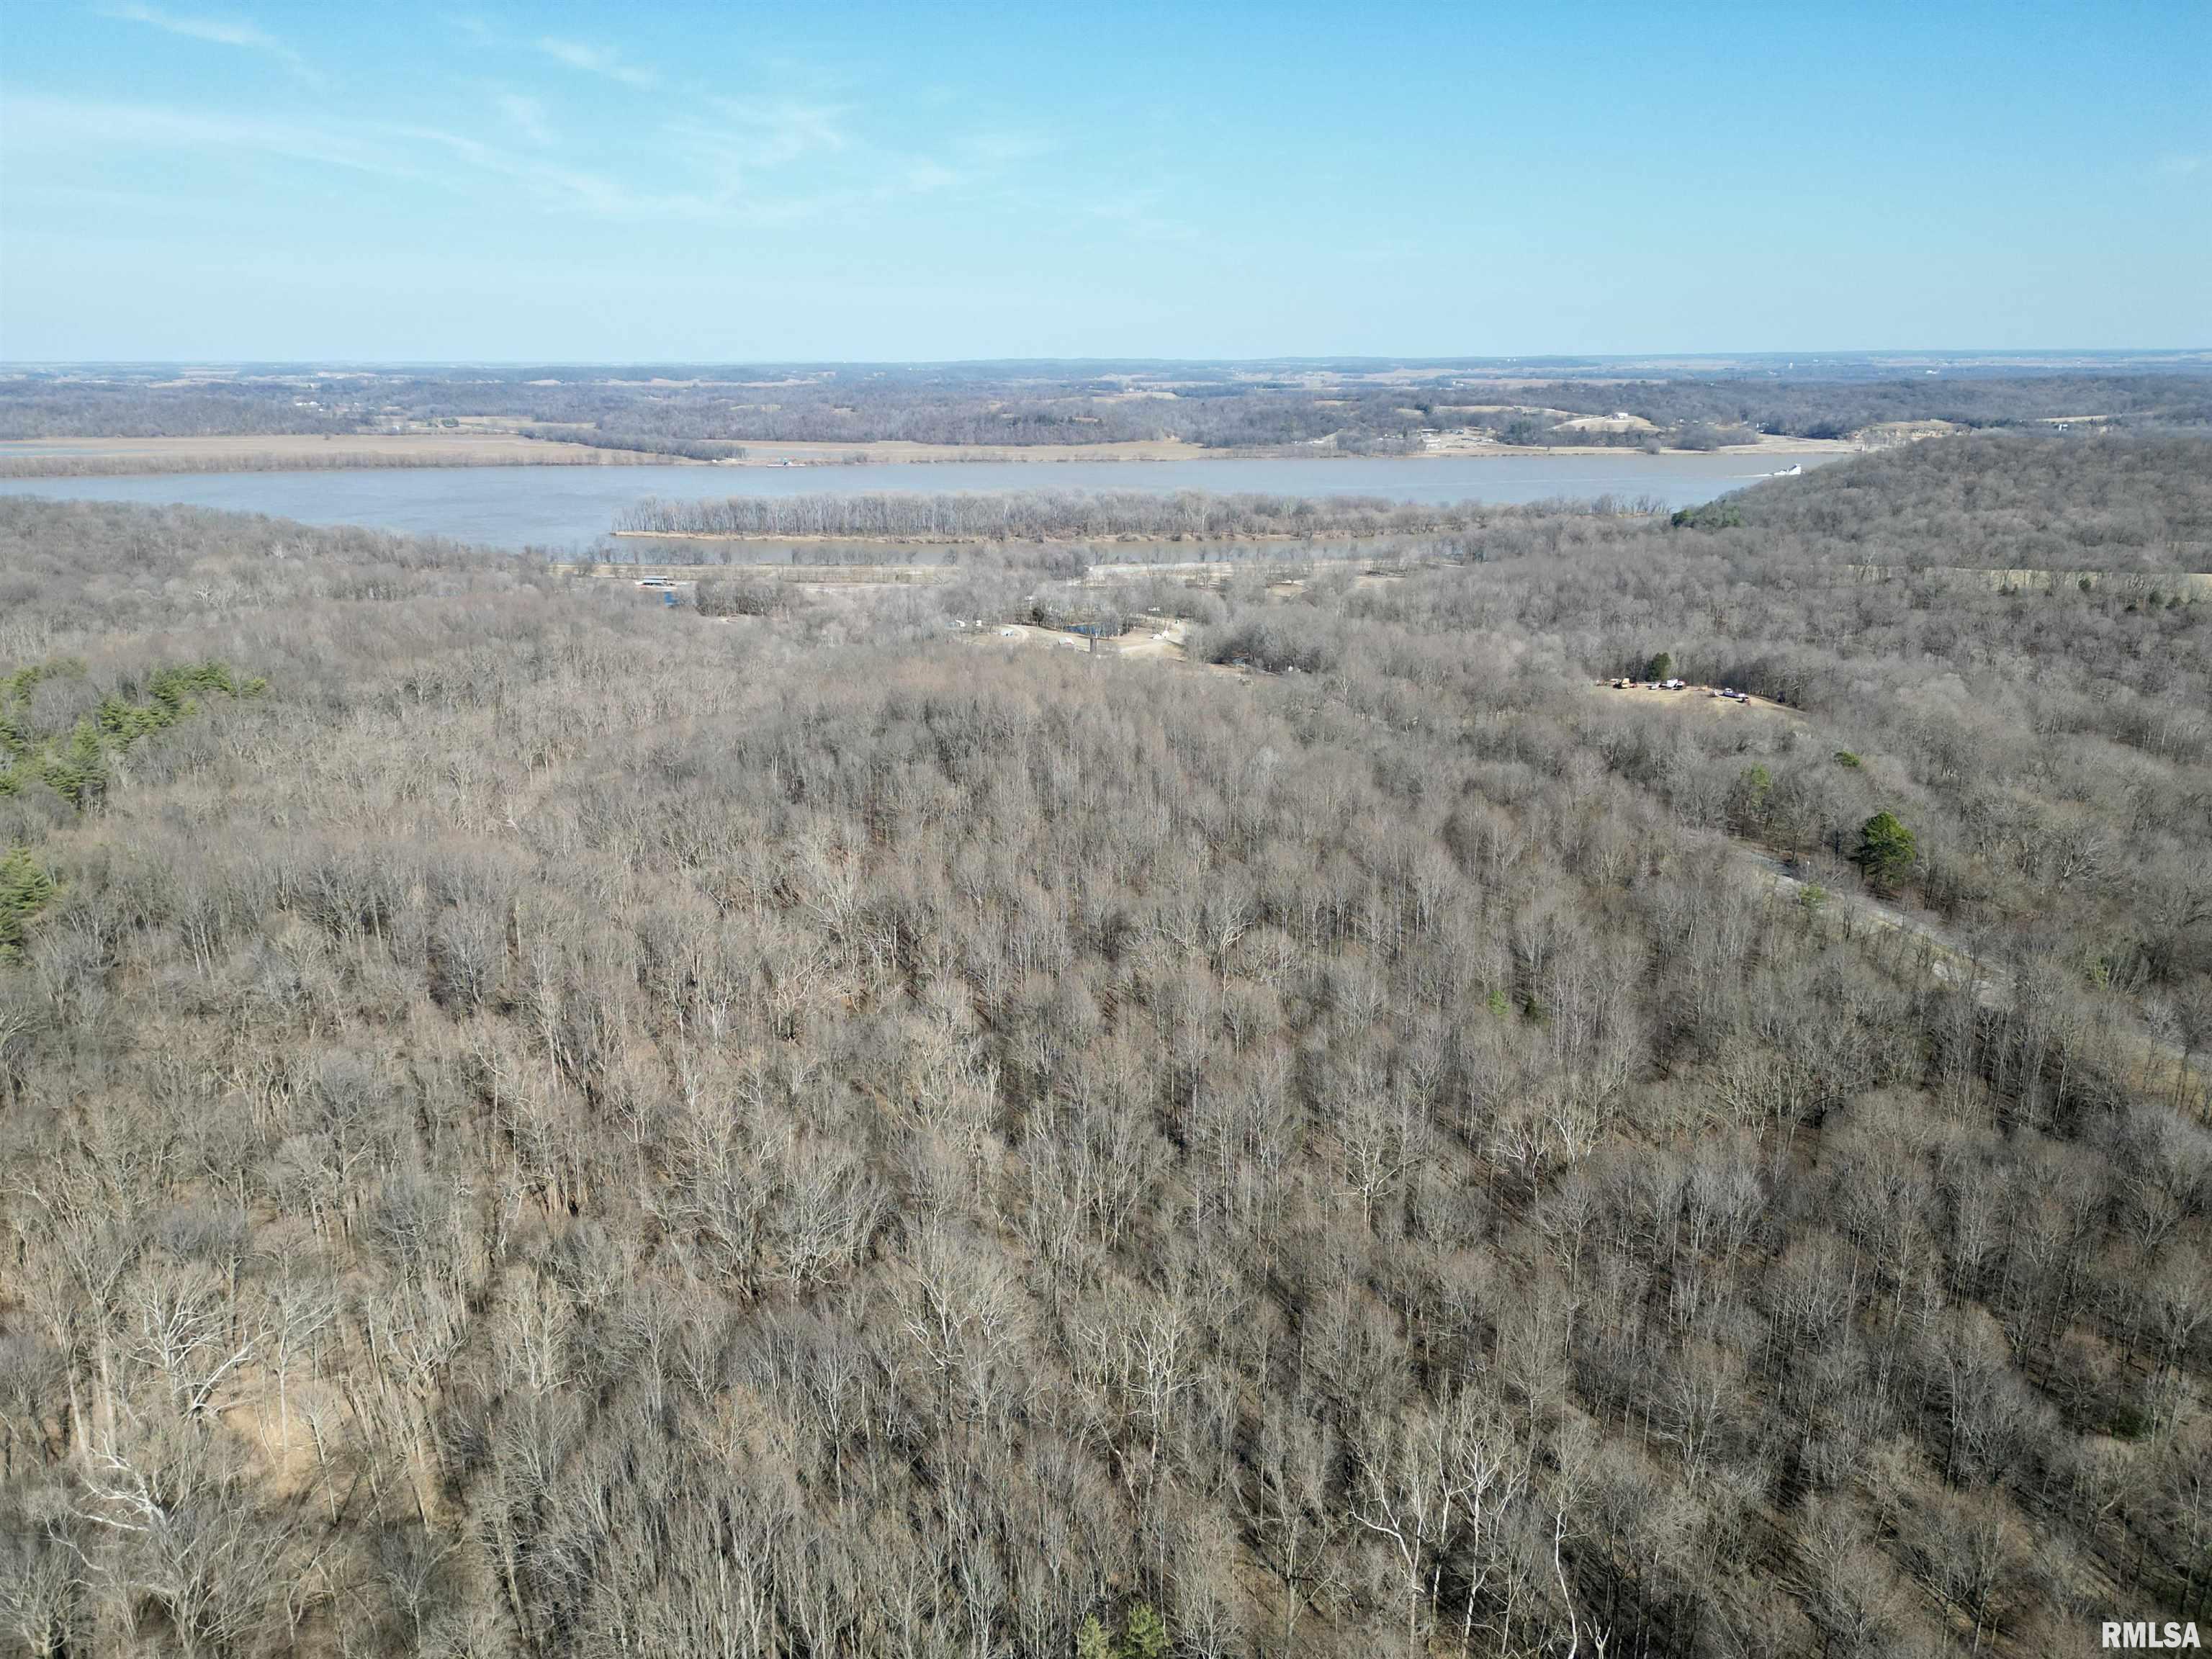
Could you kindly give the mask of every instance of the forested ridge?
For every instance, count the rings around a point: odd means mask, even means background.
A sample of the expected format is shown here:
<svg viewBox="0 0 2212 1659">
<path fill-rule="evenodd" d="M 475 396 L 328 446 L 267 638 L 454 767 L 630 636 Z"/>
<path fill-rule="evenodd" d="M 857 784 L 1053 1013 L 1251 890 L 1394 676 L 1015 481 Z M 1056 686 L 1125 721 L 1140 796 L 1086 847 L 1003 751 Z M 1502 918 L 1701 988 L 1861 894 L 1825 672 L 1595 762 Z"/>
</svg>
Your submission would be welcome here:
<svg viewBox="0 0 2212 1659">
<path fill-rule="evenodd" d="M 131 437 L 418 431 L 493 422 L 540 440 L 706 460 L 744 458 L 748 442 L 870 443 L 1038 447 L 1176 440 L 1205 447 L 1358 453 L 1419 453 L 1424 431 L 1465 428 L 1507 445 L 1710 449 L 1771 435 L 1838 439 L 1893 422 L 1944 422 L 1978 428 L 2073 418 L 2202 427 L 2212 419 L 2212 377 L 2185 361 L 2159 373 L 2136 367 L 2050 374 L 2009 368 L 1936 376 L 1840 364 L 1754 375 L 1649 372 L 1550 379 L 1474 366 L 1283 364 L 1279 374 L 1231 364 L 1008 364 L 511 370 L 269 372 L 236 380 L 169 379 L 116 371 L 23 374 L 0 379 L 0 440 L 91 435 Z M 1577 423 L 1579 416 L 1632 416 L 1627 425 Z"/>
<path fill-rule="evenodd" d="M 1054 572 L 799 601 L 731 619 L 453 544 L 186 511 L 0 499 L 0 665 L 11 783 L 0 799 L 0 1642 L 30 1653 L 627 1655 L 2022 1655 L 2089 1652 L 2099 1620 L 2202 1616 L 2212 1571 L 2212 611 L 2164 577 L 2209 570 L 2201 438 L 1934 441 L 1765 484 L 1685 521 L 1526 512 L 1484 514 L 1432 568 L 1140 591 L 1192 623 L 1188 663 L 1039 651 L 949 626 L 1092 603 Z M 2124 587 L 1965 588 L 1915 569 L 2133 571 Z M 1625 674 L 1748 689 L 1784 708 L 1604 686 Z"/>
</svg>

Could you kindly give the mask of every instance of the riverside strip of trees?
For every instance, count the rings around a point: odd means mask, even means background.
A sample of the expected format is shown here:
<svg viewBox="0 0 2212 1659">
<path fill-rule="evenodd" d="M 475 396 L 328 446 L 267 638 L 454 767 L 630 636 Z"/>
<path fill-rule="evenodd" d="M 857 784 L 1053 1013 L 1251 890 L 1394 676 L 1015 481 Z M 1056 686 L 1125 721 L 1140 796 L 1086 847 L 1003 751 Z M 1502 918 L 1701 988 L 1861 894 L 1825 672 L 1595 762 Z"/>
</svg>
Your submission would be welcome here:
<svg viewBox="0 0 2212 1659">
<path fill-rule="evenodd" d="M 747 495 L 700 501 L 644 500 L 619 516 L 616 531 L 694 536 L 898 538 L 933 539 L 1044 541 L 1125 535 L 1177 539 L 1212 537 L 1361 537 L 1461 531 L 1480 520 L 1484 510 L 1477 501 L 1425 506 L 1371 497 L 1299 497 L 1200 491 L 1014 491 L 822 493 L 780 497 Z"/>
<path fill-rule="evenodd" d="M 1003 645 L 953 584 L 837 595 L 730 620 L 452 545 L 185 511 L 0 501 L 0 1643 L 25 1653 L 530 1655 L 2039 1655 L 2087 1649 L 2098 1620 L 2202 1617 L 2212 1571 L 2212 605 L 2178 597 L 2206 561 L 2203 443 L 1995 438 L 1761 485 L 1706 526 L 1569 514 L 1500 514 L 1462 562 L 1391 579 L 1323 570 L 1295 592 L 1232 574 L 1178 664 Z M 2055 568 L 2126 568 L 2130 582 L 2036 591 L 1938 580 L 1912 567 L 2017 566 L 2011 526 Z M 1788 709 L 1599 686 L 1667 654 L 1673 673 L 1780 697 Z M 1079 596 L 1042 574 L 991 616 Z"/>
</svg>

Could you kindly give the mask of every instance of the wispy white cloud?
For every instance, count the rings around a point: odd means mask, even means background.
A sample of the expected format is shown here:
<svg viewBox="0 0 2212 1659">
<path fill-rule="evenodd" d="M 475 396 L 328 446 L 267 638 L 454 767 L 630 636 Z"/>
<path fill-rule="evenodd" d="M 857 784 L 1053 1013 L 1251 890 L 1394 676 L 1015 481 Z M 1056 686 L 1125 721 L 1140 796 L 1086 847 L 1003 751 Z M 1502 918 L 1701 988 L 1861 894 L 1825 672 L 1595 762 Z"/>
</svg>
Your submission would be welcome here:
<svg viewBox="0 0 2212 1659">
<path fill-rule="evenodd" d="M 470 97 L 427 122 L 342 112 L 251 113 L 42 96 L 10 100 L 9 148 L 53 163 L 139 149 L 182 162 L 197 155 L 249 154 L 411 182 L 417 185 L 625 224 L 683 223 L 751 229 L 861 217 L 926 198 L 942 210 L 1010 202 L 1045 143 L 1006 130 L 939 133 L 925 149 L 886 143 L 871 129 L 883 125 L 862 102 L 781 91 L 744 98 L 694 90 L 683 101 L 684 113 L 628 142 L 594 147 L 586 165 L 570 165 L 557 103 L 507 79 L 474 82 Z M 1089 196 L 1062 183 L 1052 191 L 1059 216 L 1118 216 L 1129 234 L 1173 235 L 1141 200 Z M 613 52 L 579 46 L 560 59 L 624 80 L 647 74 Z M 552 51 L 547 43 L 505 42 L 508 50 Z"/>
<path fill-rule="evenodd" d="M 627 222 L 672 222 L 760 225 L 787 223 L 856 203 L 853 192 L 836 187 L 772 195 L 753 190 L 740 177 L 709 178 L 697 189 L 643 188 L 604 173 L 577 168 L 439 126 L 330 118 L 314 122 L 213 114 L 155 106 L 33 96 L 9 96 L 0 131 L 9 150 L 45 161 L 99 155 L 121 149 L 151 150 L 173 160 L 198 154 L 252 153 L 298 163 L 466 191 L 474 180 L 519 186 L 542 209 Z"/>
<path fill-rule="evenodd" d="M 610 78 L 634 88 L 645 88 L 656 85 L 659 77 L 652 70 L 628 63 L 614 50 L 558 38 L 543 36 L 535 42 L 538 51 L 568 67 Z"/>
<path fill-rule="evenodd" d="M 2212 167 L 2212 158 L 2203 155 L 2171 154 L 2160 158 L 2160 171 L 2170 176 L 2190 177 Z"/>
<path fill-rule="evenodd" d="M 704 100 L 700 115 L 671 121 L 661 129 L 668 147 L 719 190 L 734 195 L 755 175 L 841 155 L 855 145 L 845 125 L 843 108 L 782 102 L 752 102 L 715 98 Z"/>
<path fill-rule="evenodd" d="M 7 101 L 9 144 L 61 155 L 95 154 L 119 147 L 170 151 L 245 150 L 380 176 L 412 179 L 419 173 L 371 135 L 340 125 L 175 110 L 161 107 L 34 96 L 10 96 Z"/>
<path fill-rule="evenodd" d="M 104 7 L 104 15 L 148 26 L 179 37 L 264 53 L 277 60 L 306 79 L 319 79 L 299 52 L 252 23 L 229 19 L 185 15 L 136 3 Z"/>
<path fill-rule="evenodd" d="M 940 130 L 917 149 L 882 141 L 883 112 L 866 106 L 850 76 L 812 63 L 770 58 L 754 63 L 763 91 L 738 97 L 673 82 L 631 56 L 627 43 L 510 33 L 495 21 L 460 10 L 444 18 L 458 36 L 507 60 L 504 71 L 473 82 L 470 114 L 441 115 L 421 125 L 327 112 L 289 119 L 86 102 L 48 110 L 50 131 L 72 132 L 88 152 L 118 146 L 254 152 L 295 161 L 428 181 L 447 191 L 500 180 L 507 198 L 535 202 L 541 209 L 639 224 L 653 220 L 758 228 L 866 214 L 925 197 L 940 207 L 998 200 L 1053 144 L 994 124 L 971 132 Z M 556 120 L 557 103 L 529 87 L 514 66 L 534 59 L 640 89 L 677 84 L 686 95 L 649 141 L 596 148 L 589 167 L 565 165 L 561 153 L 574 121 Z M 136 0 L 117 0 L 112 15 L 174 33 L 301 62 L 283 42 L 252 23 L 182 15 Z M 1138 234 L 1159 234 L 1142 212 L 1118 204 L 1103 210 Z"/>
<path fill-rule="evenodd" d="M 1079 205 L 1083 216 L 1115 226 L 1126 234 L 1140 240 L 1157 241 L 1188 241 L 1196 240 L 1199 234 L 1195 228 L 1166 216 L 1162 210 L 1162 192 L 1154 189 L 1119 192 L 1104 192 L 1087 198 Z"/>
<path fill-rule="evenodd" d="M 550 146 L 556 140 L 543 103 L 534 97 L 505 91 L 495 95 L 495 106 L 508 125 L 532 143 L 543 147 Z"/>
<path fill-rule="evenodd" d="M 848 106 L 811 104 L 785 100 L 762 101 L 717 99 L 713 105 L 729 122 L 753 136 L 765 163 L 780 164 L 817 152 L 840 153 L 853 146 L 848 122 L 851 111 Z"/>
<path fill-rule="evenodd" d="M 897 168 L 895 176 L 915 194 L 933 194 L 957 189 L 968 182 L 965 175 L 928 157 L 917 157 L 903 163 Z"/>
<path fill-rule="evenodd" d="M 1054 149 L 1050 140 L 1033 134 L 1005 131 L 988 131 L 964 136 L 953 140 L 955 149 L 964 156 L 986 164 L 1002 166 L 1039 159 Z"/>
</svg>

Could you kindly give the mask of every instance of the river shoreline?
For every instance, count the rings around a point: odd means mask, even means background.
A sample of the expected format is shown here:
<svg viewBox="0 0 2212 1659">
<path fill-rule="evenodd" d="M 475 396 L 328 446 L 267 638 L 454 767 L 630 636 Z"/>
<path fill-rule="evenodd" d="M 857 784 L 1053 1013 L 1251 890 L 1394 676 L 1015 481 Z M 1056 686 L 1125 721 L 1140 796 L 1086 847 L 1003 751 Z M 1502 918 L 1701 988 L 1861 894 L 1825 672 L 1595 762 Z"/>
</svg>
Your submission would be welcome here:
<svg viewBox="0 0 2212 1659">
<path fill-rule="evenodd" d="M 246 512 L 322 525 L 350 525 L 500 546 L 574 551 L 616 544 L 611 534 L 625 514 L 649 497 L 677 502 L 747 495 L 794 496 L 823 494 L 1140 490 L 1302 497 L 1362 497 L 1439 507 L 1472 501 L 1498 507 L 1558 501 L 1630 502 L 1674 508 L 1698 504 L 1802 464 L 1808 469 L 1832 458 L 1759 451 L 1653 455 L 1615 450 L 1586 455 L 1531 453 L 1364 459 L 1353 465 L 1314 456 L 1206 459 L 1146 466 L 1115 462 L 834 465 L 787 468 L 647 465 L 294 469 L 210 473 L 0 478 L 0 493 Z"/>
<path fill-rule="evenodd" d="M 1177 465 L 1209 461 L 1277 461 L 1355 465 L 1613 456 L 1829 457 L 1856 453 L 1867 447 L 1850 441 L 1784 438 L 1708 451 L 1664 449 L 1653 453 L 1622 445 L 1564 445 L 1530 447 L 1496 444 L 1386 455 L 1344 454 L 1304 445 L 1216 449 L 1172 442 L 1055 446 L 932 446 L 899 442 L 849 444 L 750 443 L 744 458 L 714 461 L 501 434 L 465 434 L 448 438 L 418 434 L 283 435 L 209 438 L 66 438 L 0 441 L 0 478 L 144 477 L 245 472 L 338 471 L 459 468 L 663 467 L 745 472 L 810 470 L 827 466 L 945 465 Z"/>
</svg>

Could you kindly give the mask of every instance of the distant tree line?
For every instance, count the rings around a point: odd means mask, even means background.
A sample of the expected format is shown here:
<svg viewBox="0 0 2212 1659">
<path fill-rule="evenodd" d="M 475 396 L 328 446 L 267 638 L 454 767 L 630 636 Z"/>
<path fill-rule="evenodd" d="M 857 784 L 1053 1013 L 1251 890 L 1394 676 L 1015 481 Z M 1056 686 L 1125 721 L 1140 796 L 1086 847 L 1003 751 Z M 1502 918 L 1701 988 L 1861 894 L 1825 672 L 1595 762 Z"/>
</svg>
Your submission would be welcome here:
<svg viewBox="0 0 2212 1659">
<path fill-rule="evenodd" d="M 313 381 L 259 386 L 168 385 L 137 380 L 54 380 L 25 376 L 0 379 L 0 440 L 86 435 L 130 437 L 348 434 L 363 429 L 361 416 L 330 408 L 307 408 L 301 405 Z"/>
<path fill-rule="evenodd" d="M 617 531 L 690 536 L 823 536 L 1037 541 L 1128 535 L 1177 539 L 1224 537 L 1417 534 L 1460 531 L 1480 522 L 1489 510 L 1473 501 L 1432 507 L 1363 496 L 1295 497 L 1199 491 L 1036 491 L 963 493 L 817 493 L 787 496 L 744 495 L 701 501 L 644 500 L 618 515 Z"/>
<path fill-rule="evenodd" d="M 534 426 L 522 428 L 522 435 L 534 440 L 582 445 L 589 447 L 641 452 L 701 461 L 742 460 L 750 453 L 744 445 L 728 441 L 673 437 L 655 439 L 641 434 L 608 433 L 594 428 Z"/>
<path fill-rule="evenodd" d="M 1044 447 L 1173 439 L 1217 449 L 1300 447 L 1330 454 L 1415 453 L 1422 428 L 1477 428 L 1511 444 L 1704 448 L 1748 441 L 1761 434 L 1844 438 L 1884 421 L 1942 420 L 1980 427 L 2076 416 L 2194 426 L 2212 421 L 2212 376 L 2197 372 L 1842 375 L 1836 372 L 1733 377 L 1575 378 L 1536 383 L 1474 371 L 1322 372 L 1277 378 L 1218 365 L 1155 365 L 1111 375 L 1088 366 L 1004 365 L 451 372 L 444 374 L 291 374 L 177 384 L 145 374 L 22 374 L 0 380 L 0 437 L 350 432 L 488 417 L 514 422 L 532 436 L 705 459 L 726 459 L 747 444 L 777 441 Z M 1639 416 L 1650 429 L 1602 430 L 1565 427 L 1570 418 L 1617 412 Z"/>
<path fill-rule="evenodd" d="M 1874 425 L 1893 422 L 1942 421 L 1973 427 L 2001 426 L 2074 416 L 2113 416 L 2194 427 L 2212 423 L 2212 374 L 2003 374 L 1961 377 L 1923 374 L 1871 381 L 1784 375 L 1775 378 L 1669 378 L 1596 385 L 1576 380 L 1514 386 L 1509 394 L 1512 403 L 1587 416 L 1626 412 L 1661 427 L 1676 447 L 1704 447 L 1704 434 L 1739 431 L 1829 439 L 1850 437 Z M 1430 425 L 1453 423 L 1462 413 L 1455 404 L 1491 401 L 1463 395 L 1469 388 L 1456 386 L 1449 391 L 1424 392 L 1413 400 Z M 1582 431 L 1577 441 L 1605 442 L 1608 434 Z M 1636 434 L 1613 434 L 1612 441 L 1635 441 Z"/>
</svg>

